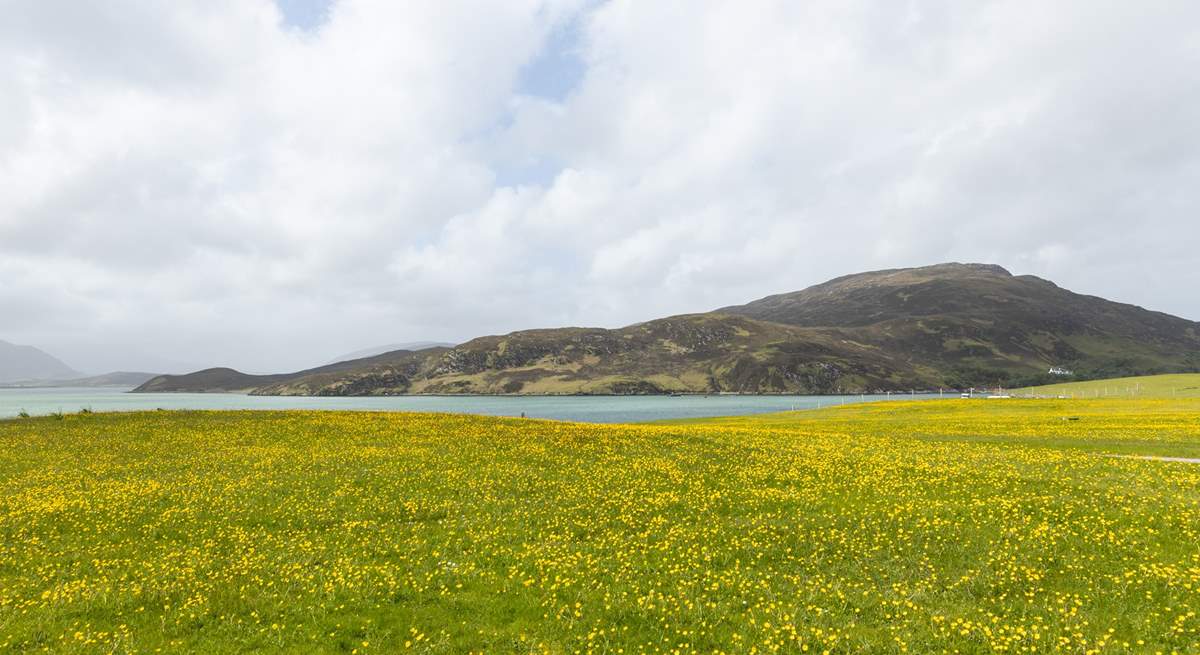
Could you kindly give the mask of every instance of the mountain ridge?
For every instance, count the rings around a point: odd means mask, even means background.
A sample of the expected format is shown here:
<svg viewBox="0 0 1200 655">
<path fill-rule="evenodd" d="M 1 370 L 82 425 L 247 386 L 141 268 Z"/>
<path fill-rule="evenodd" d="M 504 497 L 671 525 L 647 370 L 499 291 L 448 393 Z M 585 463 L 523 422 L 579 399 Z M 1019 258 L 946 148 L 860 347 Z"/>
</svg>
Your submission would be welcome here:
<svg viewBox="0 0 1200 655">
<path fill-rule="evenodd" d="M 410 351 L 417 351 L 437 347 L 454 347 L 455 343 L 436 341 L 415 341 L 390 344 L 361 349 L 341 355 L 328 361 L 329 364 L 371 357 L 401 350 Z"/>
<path fill-rule="evenodd" d="M 79 378 L 44 380 L 0 383 L 0 388 L 57 388 L 61 387 L 96 388 L 134 388 L 162 374 L 156 373 L 121 371 L 115 371 L 104 374 Z"/>
<path fill-rule="evenodd" d="M 33 346 L 19 345 L 0 340 L 0 383 L 6 383 L 82 377 L 83 375 L 57 358 Z"/>
<path fill-rule="evenodd" d="M 656 319 L 616 329 L 590 328 L 535 329 L 476 338 L 456 346 L 417 351 L 402 350 L 288 374 L 250 377 L 228 368 L 153 379 L 138 390 L 234 390 L 266 395 L 377 395 L 439 393 L 557 394 L 718 393 L 840 393 L 995 385 L 1020 386 L 1046 381 L 1050 366 L 1071 368 L 1079 377 L 1200 370 L 1200 323 L 1096 297 L 1073 293 L 1037 276 L 1015 275 L 995 264 L 948 263 L 916 268 L 887 269 L 843 276 L 800 290 L 708 312 Z"/>
</svg>

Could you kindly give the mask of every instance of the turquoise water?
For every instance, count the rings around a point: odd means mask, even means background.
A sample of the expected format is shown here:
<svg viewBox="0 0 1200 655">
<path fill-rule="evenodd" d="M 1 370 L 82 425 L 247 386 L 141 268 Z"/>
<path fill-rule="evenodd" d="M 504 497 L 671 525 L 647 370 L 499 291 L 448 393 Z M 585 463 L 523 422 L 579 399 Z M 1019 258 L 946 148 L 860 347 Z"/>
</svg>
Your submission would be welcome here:
<svg viewBox="0 0 1200 655">
<path fill-rule="evenodd" d="M 637 422 L 666 419 L 740 415 L 812 408 L 868 400 L 884 400 L 889 396 L 756 396 L 726 395 L 704 396 L 444 396 L 352 397 L 269 397 L 234 394 L 132 394 L 116 389 L 74 388 L 0 389 L 0 418 L 16 416 L 23 410 L 34 416 L 57 412 L 74 413 L 86 407 L 94 411 L 123 411 L 165 409 L 300 409 L 446 412 L 509 416 L 518 416 L 601 423 Z M 929 397 L 924 395 L 893 394 L 890 398 Z"/>
</svg>

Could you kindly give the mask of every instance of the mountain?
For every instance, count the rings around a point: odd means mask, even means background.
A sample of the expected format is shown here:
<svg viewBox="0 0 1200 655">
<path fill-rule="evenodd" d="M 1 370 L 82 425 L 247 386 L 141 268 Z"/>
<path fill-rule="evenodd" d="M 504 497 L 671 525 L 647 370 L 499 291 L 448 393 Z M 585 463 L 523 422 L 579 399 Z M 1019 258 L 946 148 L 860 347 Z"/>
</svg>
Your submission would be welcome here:
<svg viewBox="0 0 1200 655">
<path fill-rule="evenodd" d="M 76 387 L 127 387 L 131 388 L 141 385 L 159 375 L 155 373 L 137 372 L 117 371 L 99 375 L 62 381 L 57 386 Z"/>
<path fill-rule="evenodd" d="M 575 328 L 528 330 L 501 336 L 481 337 L 450 348 L 396 351 L 290 374 L 250 376 L 228 369 L 213 369 L 183 376 L 161 376 L 138 388 L 142 391 L 235 390 L 267 395 L 385 395 L 411 393 L 645 393 L 685 392 L 826 393 L 1033 384 L 1047 380 L 1051 365 L 1071 369 L 1078 378 L 1125 374 L 1200 371 L 1200 323 L 1068 291 L 1035 276 L 1014 276 L 1000 266 L 956 263 L 849 275 L 806 289 L 708 313 L 668 317 L 617 329 Z"/>
<path fill-rule="evenodd" d="M 1190 371 L 1200 367 L 1200 323 L 1101 298 L 1073 293 L 1035 275 L 1014 276 L 1000 266 L 956 263 L 909 269 L 896 269 L 846 276 L 797 292 L 767 297 L 744 305 L 724 308 L 718 312 L 793 325 L 849 328 L 879 347 L 947 374 L 945 381 L 953 386 L 993 379 L 1011 382 L 1049 366 L 1061 366 L 1087 377 Z"/>
<path fill-rule="evenodd" d="M 0 340 L 0 382 L 12 382 L 80 377 L 80 374 L 58 359 L 32 346 L 20 346 Z"/>
<path fill-rule="evenodd" d="M 419 351 L 396 351 L 370 357 L 339 362 L 292 373 L 264 375 L 245 374 L 230 368 L 219 367 L 207 369 L 183 375 L 162 375 L 154 377 L 132 391 L 139 392 L 250 392 L 290 380 L 303 379 L 315 376 L 351 377 L 364 375 L 381 367 L 392 366 L 411 357 L 430 356 L 445 352 L 447 348 L 433 348 Z M 327 395 L 352 395 L 348 394 L 322 394 Z"/>
<path fill-rule="evenodd" d="M 112 372 L 105 374 L 80 378 L 52 380 L 28 381 L 9 383 L 0 383 L 0 386 L 6 386 L 22 388 L 84 387 L 107 388 L 134 388 L 160 375 L 155 373 L 133 372 Z"/>
<path fill-rule="evenodd" d="M 416 351 L 437 347 L 452 348 L 455 344 L 446 342 L 424 341 L 418 341 L 378 346 L 360 350 L 342 355 L 331 360 L 330 363 L 366 358 L 382 354 L 401 350 Z"/>
<path fill-rule="evenodd" d="M 832 372 L 840 365 L 861 384 L 886 385 L 898 370 L 911 379 L 919 373 L 890 355 L 849 340 L 837 330 L 799 328 L 733 316 L 698 314 L 661 319 L 614 330 L 595 328 L 569 328 L 523 331 L 501 336 L 481 337 L 455 347 L 396 352 L 289 374 L 253 377 L 230 369 L 213 369 L 183 376 L 161 376 L 140 387 L 139 391 L 246 391 L 262 395 L 386 395 L 408 393 L 660 393 L 672 391 L 735 391 L 805 389 L 837 390 Z"/>
</svg>

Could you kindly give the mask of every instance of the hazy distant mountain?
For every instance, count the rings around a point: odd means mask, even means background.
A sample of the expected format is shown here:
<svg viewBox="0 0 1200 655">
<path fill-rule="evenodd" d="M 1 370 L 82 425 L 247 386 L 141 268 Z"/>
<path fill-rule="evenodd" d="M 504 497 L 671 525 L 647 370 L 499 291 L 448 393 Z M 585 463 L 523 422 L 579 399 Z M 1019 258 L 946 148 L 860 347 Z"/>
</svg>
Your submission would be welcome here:
<svg viewBox="0 0 1200 655">
<path fill-rule="evenodd" d="M 333 359 L 328 363 L 334 363 L 371 357 L 389 352 L 402 350 L 417 351 L 437 347 L 452 348 L 455 344 L 446 342 L 424 341 L 390 344 L 364 349 L 341 355 Z"/>
<path fill-rule="evenodd" d="M 1034 276 L 1014 276 L 999 266 L 957 263 L 850 275 L 805 289 L 711 312 L 658 319 L 618 329 L 574 328 L 531 330 L 478 338 L 453 347 L 398 351 L 291 374 L 252 377 L 227 369 L 156 378 L 140 388 L 145 391 L 212 391 L 230 389 L 277 395 L 382 395 L 412 393 L 596 393 L 759 392 L 826 393 L 1002 385 L 1023 386 L 1048 380 L 1050 367 L 1064 367 L 1083 377 L 1200 371 L 1200 323 L 1096 297 L 1076 294 Z"/>
<path fill-rule="evenodd" d="M 132 389 L 160 375 L 155 373 L 135 372 L 113 372 L 105 374 L 79 378 L 16 382 L 0 383 L 0 386 L 27 388 L 73 387 L 119 388 Z"/>
<path fill-rule="evenodd" d="M 27 380 L 43 380 L 81 377 L 80 373 L 56 358 L 32 346 L 21 346 L 0 340 L 0 382 L 11 382 Z"/>
<path fill-rule="evenodd" d="M 208 363 L 202 358 L 196 361 L 192 352 L 185 349 L 164 349 L 163 354 L 143 348 L 143 344 L 118 341 L 90 340 L 84 335 L 72 341 L 55 346 L 54 354 L 87 376 L 120 372 L 140 371 L 170 373 L 193 371 L 200 369 Z"/>
</svg>

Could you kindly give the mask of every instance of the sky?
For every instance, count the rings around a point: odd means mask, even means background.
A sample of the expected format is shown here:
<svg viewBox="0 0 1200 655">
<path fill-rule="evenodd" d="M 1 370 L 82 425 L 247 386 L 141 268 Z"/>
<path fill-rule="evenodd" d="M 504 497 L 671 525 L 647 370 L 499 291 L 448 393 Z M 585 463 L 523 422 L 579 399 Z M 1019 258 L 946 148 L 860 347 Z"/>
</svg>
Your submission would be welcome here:
<svg viewBox="0 0 1200 655">
<path fill-rule="evenodd" d="M 251 371 L 295 370 L 375 344 L 422 340 L 453 341 L 527 328 L 578 325 L 609 327 L 740 303 L 860 271 L 958 261 L 995 263 L 1079 291 L 1200 320 L 1200 4 L 1190 1 L 709 1 L 539 0 L 475 1 L 274 0 L 0 0 L 0 283 L 0 339 L 38 346 L 84 371 L 131 370 L 170 372 L 220 365 Z"/>
</svg>

